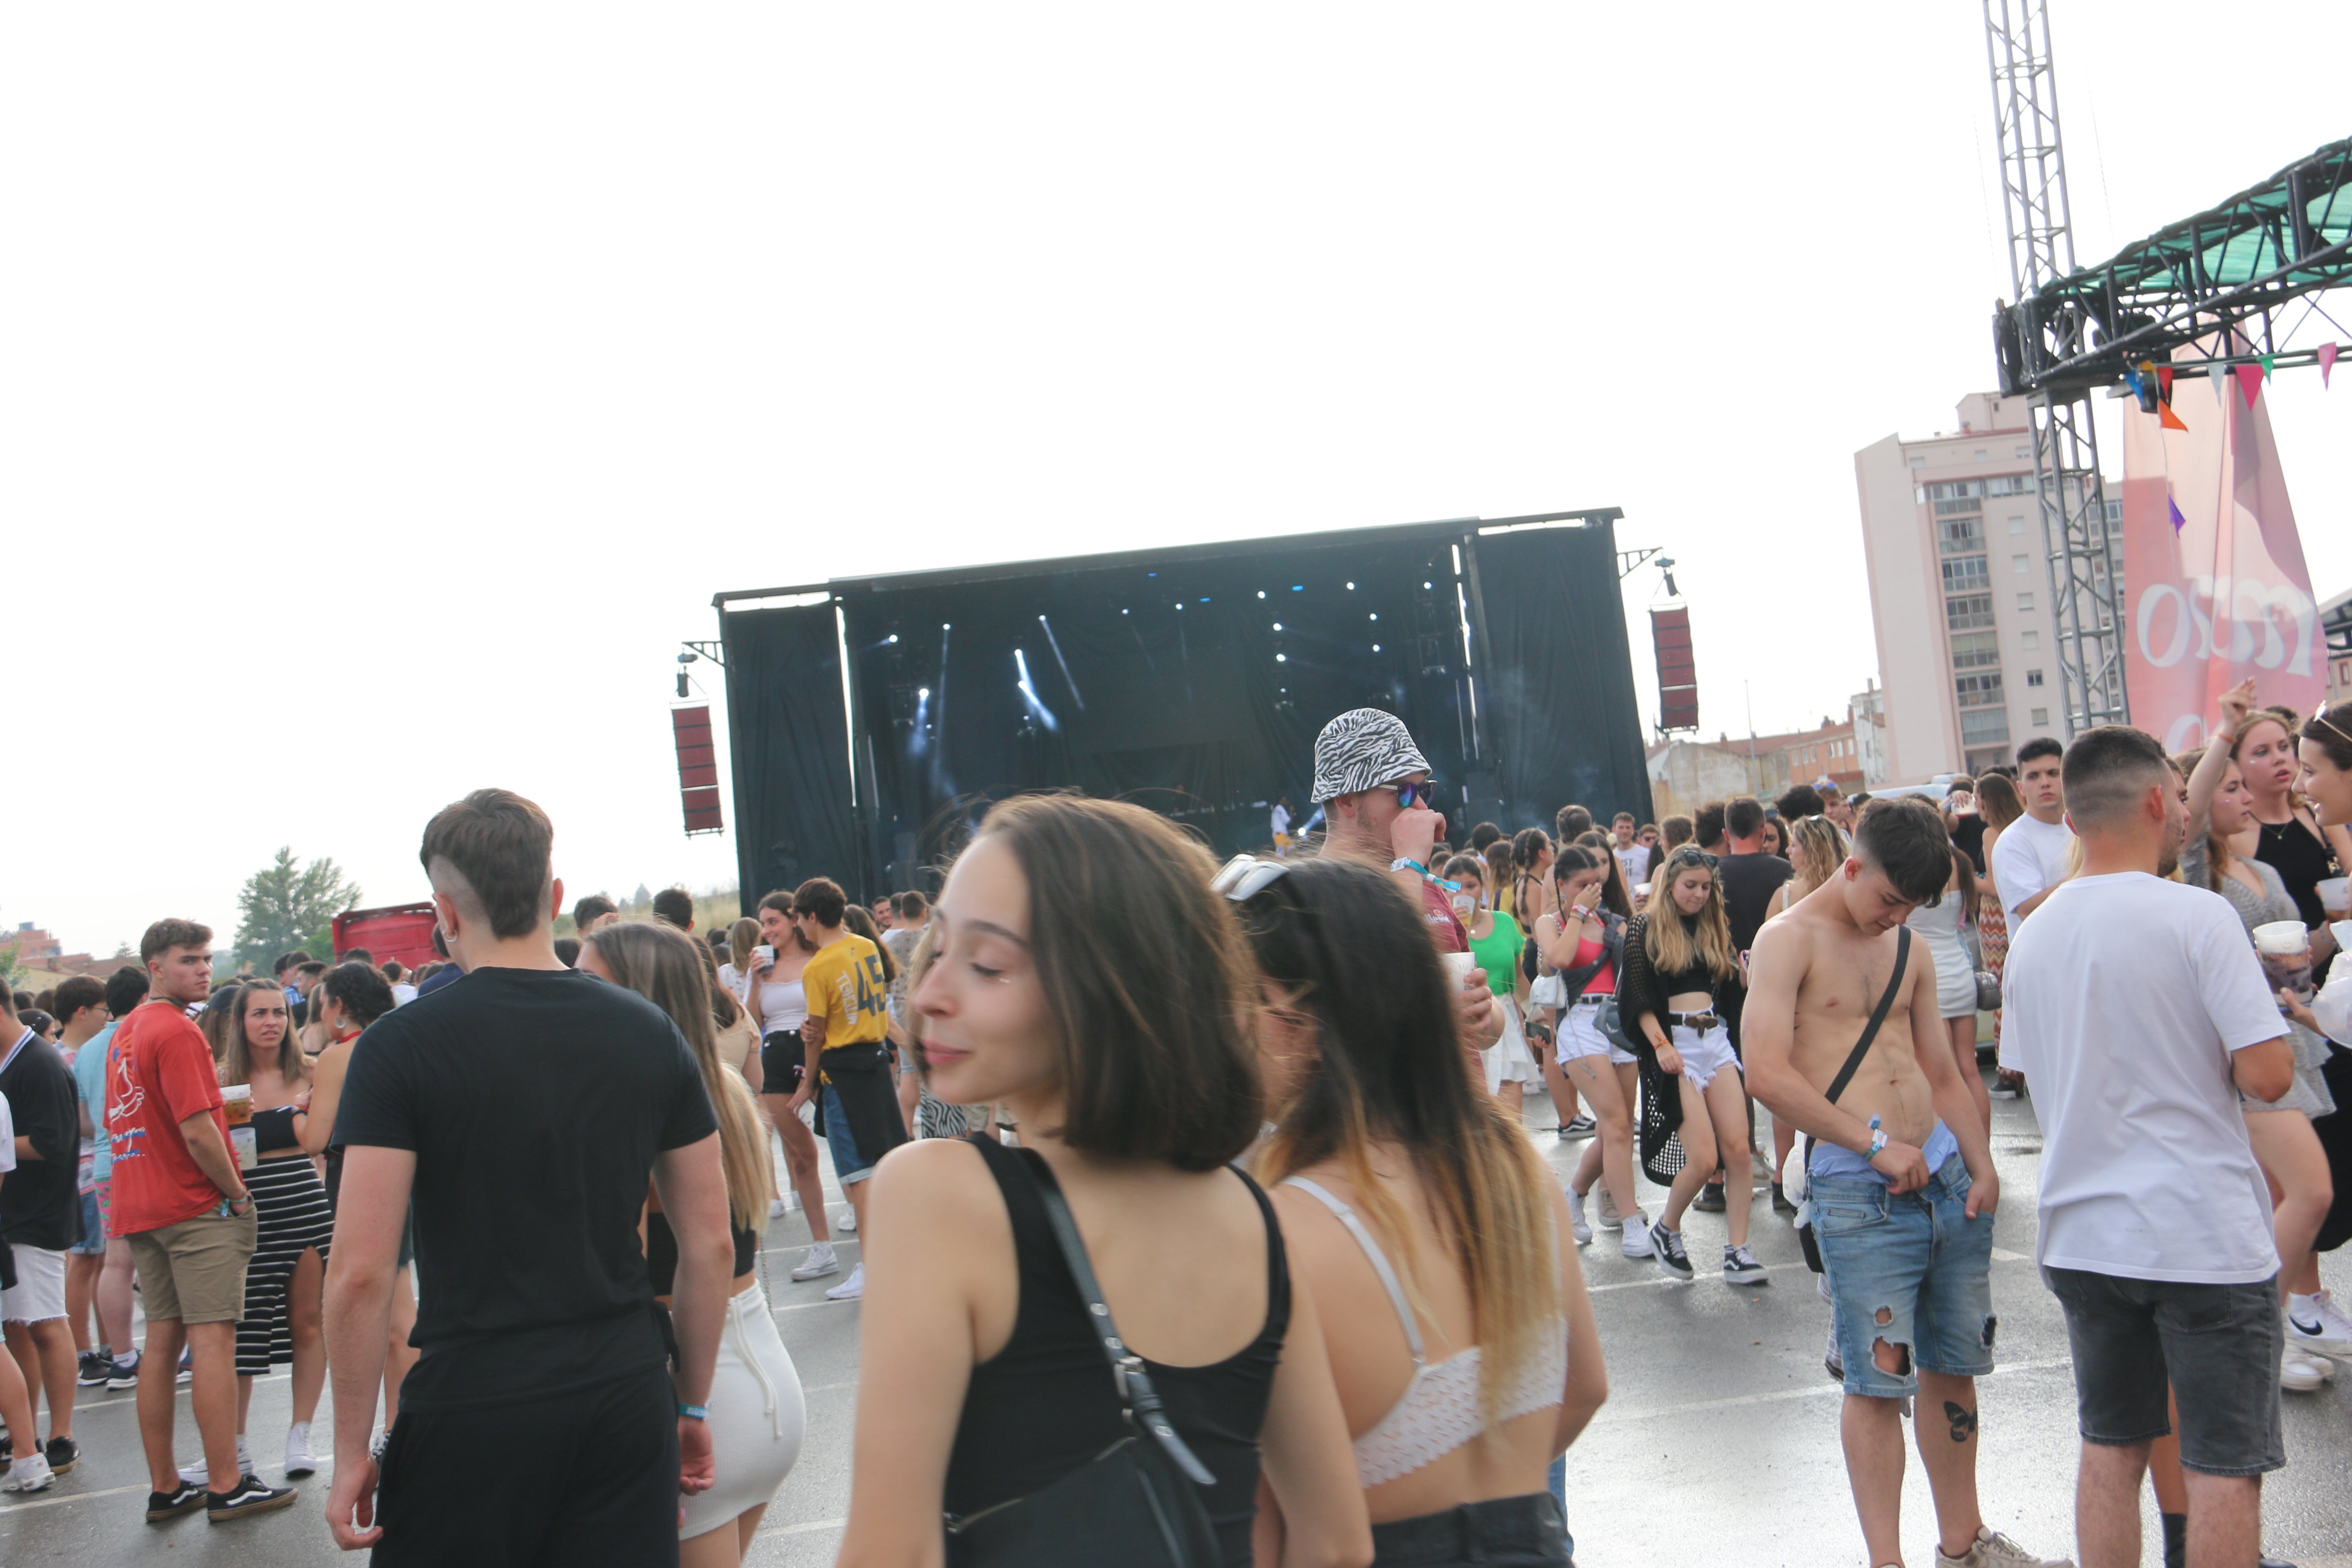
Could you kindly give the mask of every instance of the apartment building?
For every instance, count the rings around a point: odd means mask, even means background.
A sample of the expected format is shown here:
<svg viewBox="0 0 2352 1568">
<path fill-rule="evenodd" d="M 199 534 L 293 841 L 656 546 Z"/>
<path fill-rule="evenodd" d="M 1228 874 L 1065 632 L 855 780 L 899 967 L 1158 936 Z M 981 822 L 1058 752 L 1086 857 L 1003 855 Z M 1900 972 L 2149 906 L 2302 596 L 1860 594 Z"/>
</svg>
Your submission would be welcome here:
<svg viewBox="0 0 2352 1568">
<path fill-rule="evenodd" d="M 1885 783 L 1917 783 L 1941 773 L 1977 771 L 2011 757 L 2018 743 L 2035 735 L 2064 735 L 2053 608 L 2026 400 L 1975 393 L 1958 404 L 1958 430 L 1913 440 L 1892 435 L 1855 454 L 1855 464 L 1880 673 L 1874 749 Z"/>
</svg>

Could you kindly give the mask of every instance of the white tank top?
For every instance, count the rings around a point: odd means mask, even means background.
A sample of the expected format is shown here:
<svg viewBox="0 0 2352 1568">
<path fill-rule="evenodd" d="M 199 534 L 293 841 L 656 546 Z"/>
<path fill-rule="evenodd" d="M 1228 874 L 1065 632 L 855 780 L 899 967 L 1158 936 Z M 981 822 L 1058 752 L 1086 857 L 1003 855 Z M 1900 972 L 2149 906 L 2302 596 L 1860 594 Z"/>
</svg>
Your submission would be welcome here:
<svg viewBox="0 0 2352 1568">
<path fill-rule="evenodd" d="M 803 980 L 764 981 L 759 984 L 756 1008 L 747 994 L 751 984 L 748 977 L 730 964 L 719 966 L 720 982 L 748 1008 L 758 1013 L 762 1038 L 783 1031 L 796 1031 L 808 1016 Z"/>
<path fill-rule="evenodd" d="M 1324 1204 L 1353 1236 L 1379 1276 L 1403 1328 L 1415 1370 L 1401 1399 L 1353 1446 L 1361 1485 L 1368 1489 L 1394 1480 L 1447 1455 L 1479 1436 L 1486 1425 L 1480 1408 L 1481 1348 L 1475 1345 L 1430 1365 L 1416 1320 L 1386 1255 L 1352 1209 L 1314 1181 L 1295 1175 L 1280 1184 L 1300 1188 Z M 1567 1372 L 1566 1322 L 1555 1318 L 1538 1352 L 1521 1370 L 1497 1412 L 1497 1424 L 1559 1405 Z"/>
</svg>

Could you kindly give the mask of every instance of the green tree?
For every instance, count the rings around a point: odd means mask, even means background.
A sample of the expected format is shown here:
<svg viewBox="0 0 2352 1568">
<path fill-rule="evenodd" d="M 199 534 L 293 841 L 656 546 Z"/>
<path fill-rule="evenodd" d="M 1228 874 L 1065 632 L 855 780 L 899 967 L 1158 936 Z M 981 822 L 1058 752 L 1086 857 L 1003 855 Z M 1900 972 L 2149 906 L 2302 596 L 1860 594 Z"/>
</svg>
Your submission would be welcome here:
<svg viewBox="0 0 2352 1568">
<path fill-rule="evenodd" d="M 13 987 L 18 979 L 25 974 L 27 967 L 20 957 L 18 942 L 11 942 L 0 947 L 0 984 Z M 9 1014 L 13 1017 L 13 1008 Z"/>
<path fill-rule="evenodd" d="M 325 940 L 334 915 L 355 907 L 361 896 L 361 888 L 348 880 L 331 858 L 321 857 L 305 864 L 296 859 L 289 847 L 280 847 L 271 865 L 247 878 L 238 896 L 240 923 L 232 955 L 233 963 L 263 969 L 281 952 L 306 947 L 317 959 L 331 957 Z"/>
</svg>

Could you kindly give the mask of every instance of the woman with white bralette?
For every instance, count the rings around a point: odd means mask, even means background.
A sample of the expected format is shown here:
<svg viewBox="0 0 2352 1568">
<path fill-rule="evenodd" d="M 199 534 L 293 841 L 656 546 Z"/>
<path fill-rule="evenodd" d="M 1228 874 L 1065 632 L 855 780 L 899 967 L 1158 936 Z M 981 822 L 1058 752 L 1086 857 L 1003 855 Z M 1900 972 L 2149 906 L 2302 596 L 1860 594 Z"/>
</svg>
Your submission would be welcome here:
<svg viewBox="0 0 2352 1568">
<path fill-rule="evenodd" d="M 1511 1117 L 1466 1074 L 1445 976 L 1417 912 L 1377 870 L 1327 858 L 1296 862 L 1241 904 L 1242 920 L 1262 977 L 1260 1042 L 1276 1121 L 1257 1161 L 1280 1211 L 1295 1275 L 1310 1279 L 1373 1528 L 1376 1565 L 1472 1560 L 1496 1568 L 1569 1563 L 1564 1520 L 1546 1474 L 1605 1399 L 1606 1376 L 1560 1190 Z M 1280 1513 L 1262 1505 L 1259 1562 L 1275 1561 Z"/>
</svg>

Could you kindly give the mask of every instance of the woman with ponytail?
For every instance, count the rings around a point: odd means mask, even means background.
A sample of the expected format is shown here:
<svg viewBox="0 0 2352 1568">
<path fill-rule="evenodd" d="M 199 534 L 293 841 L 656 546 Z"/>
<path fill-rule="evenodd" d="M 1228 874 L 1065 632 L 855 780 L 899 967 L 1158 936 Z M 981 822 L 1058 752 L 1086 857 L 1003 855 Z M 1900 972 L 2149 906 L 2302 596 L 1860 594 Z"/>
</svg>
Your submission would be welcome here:
<svg viewBox="0 0 2352 1568">
<path fill-rule="evenodd" d="M 1466 1073 L 1449 984 L 1416 910 L 1378 870 L 1337 858 L 1289 863 L 1240 902 L 1243 924 L 1260 977 L 1259 1036 L 1275 1125 L 1259 1151 L 1256 1168 L 1275 1191 L 1297 1275 L 1310 1280 L 1372 1525 L 1376 1563 L 1436 1563 L 1471 1541 L 1491 1568 L 1566 1563 L 1565 1526 L 1546 1474 L 1605 1399 L 1606 1377 L 1560 1192 L 1515 1120 Z M 1260 1562 L 1279 1538 L 1280 1518 L 1262 1517 Z"/>
<path fill-rule="evenodd" d="M 679 1559 L 683 1568 L 734 1568 L 740 1564 L 772 1497 L 798 1457 L 804 1422 L 803 1396 L 796 1371 L 779 1336 L 754 1268 L 772 1184 L 761 1110 L 740 1072 L 720 1060 L 710 975 L 699 943 L 676 928 L 657 921 L 614 923 L 584 939 L 580 967 L 600 978 L 643 994 L 670 1016 L 698 1063 L 718 1121 L 735 1253 L 732 1285 L 707 1407 L 719 1481 L 710 1489 L 683 1498 Z M 667 1307 L 678 1259 L 675 1237 L 650 1187 L 643 1226 L 646 1264 L 657 1297 Z"/>
</svg>

